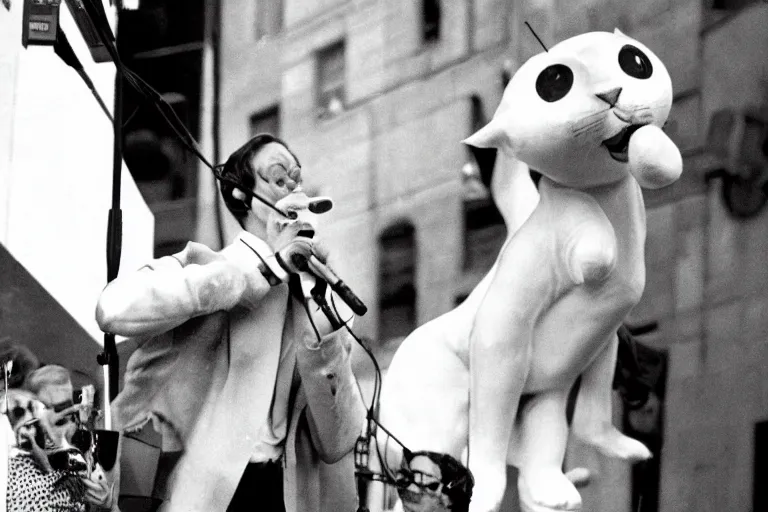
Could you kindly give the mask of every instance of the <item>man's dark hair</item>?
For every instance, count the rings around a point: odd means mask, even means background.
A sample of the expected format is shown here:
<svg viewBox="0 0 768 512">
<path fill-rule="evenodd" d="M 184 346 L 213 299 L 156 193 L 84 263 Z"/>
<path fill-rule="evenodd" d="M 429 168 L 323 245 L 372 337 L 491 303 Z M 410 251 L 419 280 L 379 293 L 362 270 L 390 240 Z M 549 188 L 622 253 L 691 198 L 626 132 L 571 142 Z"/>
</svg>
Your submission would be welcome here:
<svg viewBox="0 0 768 512">
<path fill-rule="evenodd" d="M 285 147 L 298 163 L 298 159 L 283 140 L 271 134 L 263 133 L 255 136 L 234 152 L 230 156 L 218 172 L 219 176 L 223 178 L 220 182 L 220 190 L 225 204 L 242 227 L 250 206 L 237 198 L 232 195 L 235 188 L 240 188 L 247 192 L 252 190 L 255 185 L 255 172 L 251 165 L 253 157 L 266 145 L 273 142 L 278 143 Z"/>
</svg>

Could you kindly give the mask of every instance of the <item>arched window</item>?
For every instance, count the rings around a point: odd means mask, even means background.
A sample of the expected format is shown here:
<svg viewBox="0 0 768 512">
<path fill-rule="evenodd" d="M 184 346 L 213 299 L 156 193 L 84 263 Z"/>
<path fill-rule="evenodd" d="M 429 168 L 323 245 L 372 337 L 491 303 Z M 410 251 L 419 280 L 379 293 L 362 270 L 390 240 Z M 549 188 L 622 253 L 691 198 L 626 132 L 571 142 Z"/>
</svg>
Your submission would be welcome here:
<svg viewBox="0 0 768 512">
<path fill-rule="evenodd" d="M 416 302 L 415 271 L 416 263 L 415 230 L 412 224 L 405 222 L 399 222 L 384 230 L 379 238 L 380 254 L 379 279 L 379 340 L 383 343 L 398 338 L 404 338 L 416 328 Z"/>
</svg>

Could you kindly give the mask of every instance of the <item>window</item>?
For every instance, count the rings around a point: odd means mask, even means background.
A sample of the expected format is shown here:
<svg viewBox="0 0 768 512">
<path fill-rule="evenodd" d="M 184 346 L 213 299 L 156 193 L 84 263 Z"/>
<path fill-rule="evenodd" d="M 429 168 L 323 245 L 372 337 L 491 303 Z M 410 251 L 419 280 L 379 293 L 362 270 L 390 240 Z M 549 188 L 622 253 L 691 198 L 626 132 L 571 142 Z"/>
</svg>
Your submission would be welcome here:
<svg viewBox="0 0 768 512">
<path fill-rule="evenodd" d="M 507 59 L 503 63 L 501 75 L 501 86 L 502 92 L 505 90 L 513 75 L 514 66 L 511 60 Z"/>
<path fill-rule="evenodd" d="M 379 301 L 379 338 L 382 343 L 395 339 L 402 339 L 413 331 L 416 327 L 416 305 L 415 272 L 416 253 L 415 246 L 415 229 L 409 222 L 401 222 L 386 229 L 380 236 Z"/>
<path fill-rule="evenodd" d="M 470 147 L 471 159 L 474 159 L 481 181 L 485 187 L 490 188 L 497 155 L 497 149 L 493 148 L 482 148 Z M 488 121 L 485 115 L 482 99 L 477 95 L 471 95 L 471 110 L 470 129 L 471 133 L 475 133 L 485 126 Z"/>
<path fill-rule="evenodd" d="M 254 2 L 256 11 L 255 16 L 255 21 L 256 39 L 259 40 L 267 36 L 273 36 L 281 31 L 283 23 L 283 0 L 259 0 Z"/>
<path fill-rule="evenodd" d="M 502 218 L 491 197 L 478 199 L 464 200 L 464 223 L 465 227 L 464 240 L 464 270 L 468 272 L 485 272 L 491 268 L 498 255 L 506 237 L 506 227 Z"/>
<path fill-rule="evenodd" d="M 182 240 L 172 240 L 160 242 L 156 242 L 154 249 L 154 258 L 159 258 L 170 255 L 175 254 L 182 251 L 186 246 L 188 242 L 188 239 L 184 239 Z"/>
<path fill-rule="evenodd" d="M 766 149 L 768 146 L 768 126 L 761 120 L 746 114 L 744 121 L 744 130 L 741 142 L 741 155 L 745 163 L 762 166 L 766 159 Z"/>
<path fill-rule="evenodd" d="M 717 10 L 732 10 L 739 9 L 748 5 L 755 2 L 755 0 L 711 0 L 711 8 Z"/>
<path fill-rule="evenodd" d="M 261 133 L 268 133 L 279 137 L 280 127 L 280 114 L 278 105 L 255 114 L 250 117 L 250 136 L 252 137 Z"/>
<path fill-rule="evenodd" d="M 468 298 L 469 294 L 470 293 L 460 293 L 454 297 L 454 306 L 456 307 L 460 305 Z"/>
<path fill-rule="evenodd" d="M 753 490 L 753 511 L 768 510 L 768 486 L 764 485 L 768 477 L 768 421 L 758 422 L 755 428 L 754 467 Z"/>
<path fill-rule="evenodd" d="M 343 111 L 345 100 L 345 47 L 344 40 L 318 51 L 317 88 L 317 104 L 319 108 L 321 117 L 333 116 Z"/>
<path fill-rule="evenodd" d="M 436 41 L 440 38 L 440 24 L 441 12 L 439 0 L 422 0 L 422 38 L 425 43 L 429 42 Z"/>
<path fill-rule="evenodd" d="M 722 20 L 733 13 L 752 4 L 757 3 L 757 0 L 706 0 L 702 11 L 702 26 L 704 30 L 715 25 Z"/>
</svg>

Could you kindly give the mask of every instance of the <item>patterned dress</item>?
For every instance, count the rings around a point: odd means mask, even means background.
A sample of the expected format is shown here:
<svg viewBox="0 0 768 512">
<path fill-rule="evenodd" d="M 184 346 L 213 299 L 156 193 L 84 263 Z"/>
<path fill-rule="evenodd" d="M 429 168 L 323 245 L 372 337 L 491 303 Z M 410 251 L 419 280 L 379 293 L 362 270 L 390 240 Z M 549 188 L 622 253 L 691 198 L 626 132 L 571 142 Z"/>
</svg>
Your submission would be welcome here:
<svg viewBox="0 0 768 512">
<path fill-rule="evenodd" d="M 82 512 L 86 510 L 84 486 L 77 476 L 59 471 L 44 472 L 40 469 L 31 456 L 24 454 L 19 454 L 9 459 L 9 478 L 7 494 L 7 512 Z"/>
</svg>

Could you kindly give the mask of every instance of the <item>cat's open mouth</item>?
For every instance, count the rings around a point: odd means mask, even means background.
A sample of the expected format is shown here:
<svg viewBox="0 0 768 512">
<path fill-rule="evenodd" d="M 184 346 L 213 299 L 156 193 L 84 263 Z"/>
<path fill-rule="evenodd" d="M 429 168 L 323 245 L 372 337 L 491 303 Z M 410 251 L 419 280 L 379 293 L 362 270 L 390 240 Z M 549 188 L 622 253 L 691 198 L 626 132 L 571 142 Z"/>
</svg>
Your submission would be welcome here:
<svg viewBox="0 0 768 512">
<path fill-rule="evenodd" d="M 603 141 L 602 143 L 608 150 L 613 159 L 620 162 L 628 162 L 628 145 L 632 134 L 644 124 L 633 124 L 627 126 L 615 135 Z"/>
</svg>

